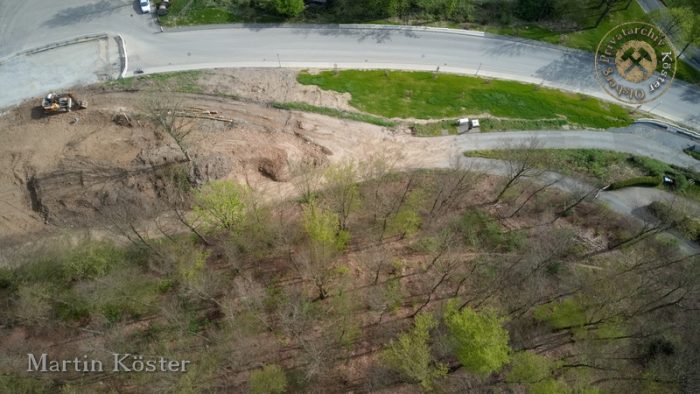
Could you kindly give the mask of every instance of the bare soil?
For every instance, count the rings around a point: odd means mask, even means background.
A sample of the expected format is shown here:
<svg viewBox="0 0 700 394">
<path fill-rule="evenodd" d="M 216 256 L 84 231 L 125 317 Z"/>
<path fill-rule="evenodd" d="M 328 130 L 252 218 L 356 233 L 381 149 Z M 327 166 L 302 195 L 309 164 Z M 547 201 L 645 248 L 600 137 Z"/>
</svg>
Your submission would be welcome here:
<svg viewBox="0 0 700 394">
<path fill-rule="evenodd" d="M 107 226 L 110 222 L 126 216 L 135 217 L 147 222 L 161 214 L 177 196 L 168 188 L 179 179 L 195 185 L 214 179 L 234 179 L 265 191 L 271 199 L 283 198 L 293 192 L 290 167 L 304 161 L 320 168 L 328 161 L 363 160 L 376 155 L 391 156 L 398 168 L 444 166 L 451 152 L 448 146 L 432 141 L 412 138 L 396 130 L 314 114 L 272 109 L 269 101 L 298 101 L 347 110 L 349 97 L 298 84 L 293 70 L 219 70 L 204 74 L 198 82 L 207 94 L 168 93 L 157 96 L 161 102 L 171 103 L 198 118 L 186 118 L 182 126 L 192 130 L 185 139 L 186 155 L 171 136 L 159 130 L 149 118 L 148 103 L 153 100 L 153 92 L 124 92 L 106 91 L 101 87 L 88 88 L 75 93 L 90 104 L 88 109 L 66 113 L 45 115 L 38 106 L 38 99 L 18 106 L 0 117 L 0 137 L 4 143 L 0 148 L 0 249 L 29 242 L 59 231 Z M 240 102 L 222 95 L 240 96 Z"/>
</svg>

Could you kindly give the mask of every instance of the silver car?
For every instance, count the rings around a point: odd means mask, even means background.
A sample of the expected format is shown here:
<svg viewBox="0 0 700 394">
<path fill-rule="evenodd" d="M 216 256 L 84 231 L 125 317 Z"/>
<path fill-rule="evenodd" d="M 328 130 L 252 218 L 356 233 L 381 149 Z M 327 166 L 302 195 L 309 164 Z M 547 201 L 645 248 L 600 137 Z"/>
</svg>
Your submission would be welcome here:
<svg viewBox="0 0 700 394">
<path fill-rule="evenodd" d="M 141 9 L 143 13 L 150 13 L 151 8 L 150 1 L 148 0 L 139 0 L 139 2 Z"/>
</svg>

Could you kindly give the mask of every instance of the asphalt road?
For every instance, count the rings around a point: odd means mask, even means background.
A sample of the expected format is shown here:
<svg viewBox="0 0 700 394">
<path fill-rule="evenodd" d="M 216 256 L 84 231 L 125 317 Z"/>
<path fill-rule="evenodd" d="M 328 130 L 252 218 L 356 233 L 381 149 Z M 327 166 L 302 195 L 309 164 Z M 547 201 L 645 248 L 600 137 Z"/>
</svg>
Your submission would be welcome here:
<svg viewBox="0 0 700 394">
<path fill-rule="evenodd" d="M 628 129 L 621 129 L 617 131 L 526 131 L 464 134 L 456 138 L 455 144 L 460 151 L 482 150 L 527 147 L 533 139 L 537 140 L 539 148 L 560 149 L 598 149 L 609 150 L 647 156 L 669 164 L 700 171 L 700 162 L 682 152 L 681 146 L 672 146 L 675 142 L 667 144 L 651 141 L 646 137 L 638 134 Z M 682 137 L 675 137 L 682 141 L 679 145 L 689 145 L 691 141 Z M 668 135 L 669 139 L 674 138 L 674 135 Z M 657 129 L 657 133 L 666 133 Z M 631 130 L 636 130 L 635 126 Z"/>
<path fill-rule="evenodd" d="M 61 0 L 57 1 L 37 0 L 0 0 L 0 58 L 25 50 L 87 34 L 128 32 L 135 36 L 152 34 L 159 30 L 152 15 L 141 15 L 135 0 Z M 68 64 L 71 58 L 64 58 Z"/>
<path fill-rule="evenodd" d="M 343 26 L 284 26 L 280 27 L 234 26 L 195 30 L 181 30 L 162 33 L 144 33 L 150 20 L 145 15 L 139 23 L 147 25 L 135 29 L 92 21 L 114 18 L 119 21 L 126 16 L 107 14 L 99 19 L 90 19 L 85 24 L 77 23 L 68 35 L 65 25 L 56 26 L 56 37 L 76 36 L 78 32 L 91 33 L 99 26 L 109 33 L 121 32 L 125 38 L 131 70 L 140 69 L 151 72 L 220 67 L 290 67 L 389 68 L 419 70 L 437 70 L 481 75 L 536 83 L 611 100 L 594 79 L 592 54 L 534 42 L 460 31 L 410 29 L 397 27 Z M 700 129 L 700 90 L 677 80 L 669 91 L 657 101 L 642 108 L 673 121 L 684 123 Z M 13 73 L 4 64 L 0 66 L 0 87 L 4 77 Z M 94 71 L 75 67 L 72 71 L 76 77 Z M 21 48 L 30 46 L 31 35 L 24 38 Z M 27 97 L 11 97 L 15 102 Z M 46 37 L 41 34 L 39 42 L 44 43 Z M 36 96 L 40 92 L 31 92 L 28 97 Z M 72 59 L 66 57 L 65 62 L 71 65 Z M 49 21 L 59 18 L 55 15 Z M 64 16 L 65 10 L 58 13 Z"/>
<path fill-rule="evenodd" d="M 388 68 L 423 70 L 437 70 L 480 75 L 531 82 L 575 92 L 580 92 L 607 100 L 612 100 L 595 81 L 593 55 L 589 53 L 530 41 L 458 31 L 423 30 L 393 27 L 343 26 L 302 26 L 273 27 L 237 26 L 226 28 L 172 31 L 160 34 L 127 38 L 131 67 L 150 72 L 219 67 L 295 67 Z M 640 108 L 671 120 L 687 124 L 700 129 L 700 89 L 676 80 L 671 88 L 659 99 Z"/>
</svg>

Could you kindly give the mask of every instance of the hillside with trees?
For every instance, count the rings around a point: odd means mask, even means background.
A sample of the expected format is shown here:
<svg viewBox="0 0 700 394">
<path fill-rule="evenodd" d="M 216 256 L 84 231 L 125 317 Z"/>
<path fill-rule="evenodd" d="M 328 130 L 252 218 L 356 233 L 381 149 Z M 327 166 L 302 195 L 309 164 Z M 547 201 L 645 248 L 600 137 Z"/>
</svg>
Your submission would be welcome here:
<svg viewBox="0 0 700 394">
<path fill-rule="evenodd" d="M 169 392 L 430 392 L 631 393 L 692 392 L 698 389 L 698 254 L 689 254 L 664 232 L 673 225 L 672 220 L 646 223 L 617 216 L 594 201 L 595 189 L 567 192 L 531 181 L 541 172 L 523 155 L 514 155 L 509 172 L 500 177 L 482 175 L 457 160 L 450 170 L 395 172 L 388 157 L 375 157 L 367 163 L 347 161 L 319 170 L 300 168 L 293 199 L 264 205 L 254 189 L 228 181 L 214 181 L 200 188 L 179 187 L 180 199 L 193 209 L 180 216 L 192 231 L 151 239 L 125 226 L 131 242 L 86 241 L 75 247 L 55 246 L 24 255 L 18 268 L 0 270 L 0 293 L 5 303 L 0 311 L 2 370 L 15 372 L 0 375 L 0 392 L 144 392 L 156 387 Z M 86 355 L 107 361 L 113 351 L 191 360 L 187 373 L 63 373 L 29 377 L 12 366 L 26 364 L 27 345 L 51 341 L 54 358 Z"/>
</svg>

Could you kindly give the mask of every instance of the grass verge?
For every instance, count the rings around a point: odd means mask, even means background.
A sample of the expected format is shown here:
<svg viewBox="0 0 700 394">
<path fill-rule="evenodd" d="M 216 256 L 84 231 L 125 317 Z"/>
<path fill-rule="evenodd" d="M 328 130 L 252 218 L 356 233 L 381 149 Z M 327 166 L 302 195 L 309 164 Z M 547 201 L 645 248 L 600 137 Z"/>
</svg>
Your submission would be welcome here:
<svg viewBox="0 0 700 394">
<path fill-rule="evenodd" d="M 411 126 L 411 130 L 415 136 L 424 137 L 438 136 L 447 135 L 454 135 L 458 133 L 458 128 L 455 121 L 451 120 L 444 120 L 446 121 L 433 122 L 425 124 L 415 124 Z"/>
<path fill-rule="evenodd" d="M 597 149 L 539 149 L 530 153 L 536 166 L 569 175 L 581 175 L 598 180 L 603 184 L 624 181 L 628 179 L 642 177 L 655 177 L 659 178 L 664 175 L 668 175 L 676 181 L 676 187 L 670 190 L 686 197 L 700 202 L 700 174 L 692 171 L 667 164 L 647 157 Z M 513 156 L 513 150 L 483 150 L 479 151 L 470 151 L 463 153 L 469 157 L 480 157 L 504 160 Z"/>
<path fill-rule="evenodd" d="M 689 149 L 684 149 L 684 153 L 685 153 L 690 156 L 697 160 L 700 160 L 700 152 Z"/>
<path fill-rule="evenodd" d="M 288 103 L 272 103 L 273 108 L 288 110 L 295 110 L 320 114 L 339 118 L 368 123 L 385 127 L 395 127 L 398 123 L 379 117 L 367 114 L 345 111 L 335 109 L 326 107 L 315 106 L 310 104 L 295 102 Z"/>
<path fill-rule="evenodd" d="M 629 125 L 632 121 L 628 111 L 619 105 L 606 103 L 589 97 L 517 82 L 486 79 L 448 74 L 436 74 L 429 72 L 395 72 L 374 70 L 370 71 L 345 70 L 340 72 L 330 71 L 313 75 L 302 71 L 297 78 L 299 82 L 306 85 L 317 85 L 324 89 L 350 93 L 352 97 L 351 104 L 362 111 L 386 117 L 410 118 L 414 117 L 422 119 L 455 117 L 471 114 L 488 113 L 496 117 L 535 120 L 561 117 L 570 123 L 586 127 L 605 128 Z"/>
</svg>

